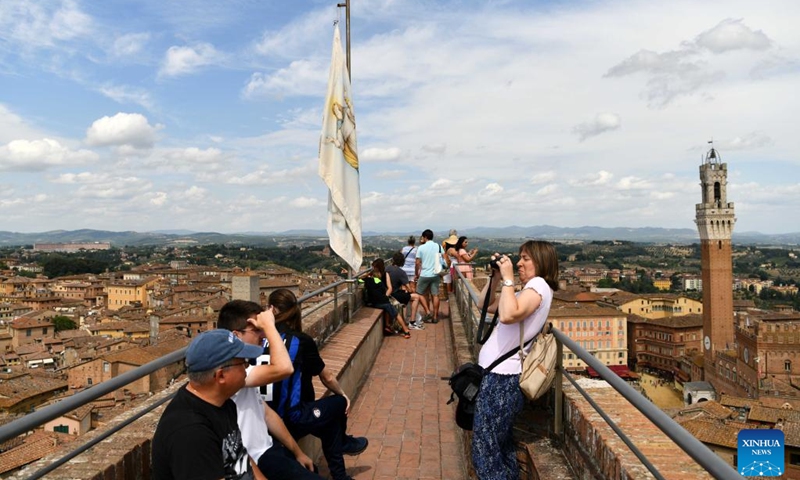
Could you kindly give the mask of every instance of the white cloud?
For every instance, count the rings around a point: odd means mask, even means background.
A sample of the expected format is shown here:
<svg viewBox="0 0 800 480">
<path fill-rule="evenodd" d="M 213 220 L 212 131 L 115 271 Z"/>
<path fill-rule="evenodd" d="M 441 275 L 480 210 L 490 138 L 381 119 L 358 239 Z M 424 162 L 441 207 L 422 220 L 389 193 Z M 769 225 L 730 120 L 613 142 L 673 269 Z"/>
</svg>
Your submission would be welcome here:
<svg viewBox="0 0 800 480">
<path fill-rule="evenodd" d="M 4 146 L 0 146 L 0 170 L 15 171 L 40 171 L 52 167 L 80 165 L 96 161 L 99 157 L 95 153 L 88 150 L 71 150 L 55 140 L 46 138 L 39 140 L 14 140 Z"/>
<path fill-rule="evenodd" d="M 389 148 L 369 148 L 365 149 L 359 153 L 359 159 L 365 161 L 386 162 L 399 160 L 402 151 L 396 147 L 391 147 Z"/>
<path fill-rule="evenodd" d="M 491 183 L 486 185 L 481 193 L 485 195 L 493 196 L 503 193 L 504 189 L 500 184 L 496 183 Z"/>
<path fill-rule="evenodd" d="M 435 144 L 422 145 L 421 150 L 424 152 L 434 154 L 438 154 L 440 155 L 445 153 L 447 149 L 446 144 L 440 143 Z"/>
<path fill-rule="evenodd" d="M 646 180 L 632 176 L 628 176 L 623 178 L 618 181 L 616 185 L 618 189 L 623 190 L 638 190 L 654 188 L 652 184 Z"/>
<path fill-rule="evenodd" d="M 299 198 L 292 199 L 289 203 L 290 206 L 297 208 L 307 208 L 320 206 L 326 204 L 316 198 L 308 197 L 297 197 Z"/>
<path fill-rule="evenodd" d="M 557 184 L 548 184 L 541 188 L 535 193 L 538 195 L 545 196 L 550 195 L 559 191 L 559 188 Z"/>
<path fill-rule="evenodd" d="M 530 183 L 534 185 L 546 183 L 551 182 L 556 179 L 556 173 L 553 171 L 546 171 L 544 172 L 540 172 L 536 174 L 531 178 Z"/>
<path fill-rule="evenodd" d="M 592 121 L 581 123 L 573 128 L 573 133 L 577 134 L 581 142 L 587 139 L 601 134 L 607 132 L 619 129 L 621 126 L 621 120 L 618 114 L 611 113 L 599 113 Z"/>
<path fill-rule="evenodd" d="M 301 95 L 318 95 L 324 88 L 327 81 L 327 67 L 316 61 L 302 60 L 297 60 L 290 63 L 288 67 L 280 69 L 272 74 L 257 72 L 253 73 L 242 92 L 244 98 L 253 99 Z"/>
<path fill-rule="evenodd" d="M 143 89 L 124 85 L 107 84 L 96 88 L 100 93 L 113 100 L 121 104 L 132 103 L 140 105 L 148 110 L 152 110 L 154 106 L 150 93 Z"/>
<path fill-rule="evenodd" d="M 111 48 L 111 53 L 116 57 L 128 57 L 138 55 L 144 48 L 151 38 L 150 33 L 133 33 L 121 35 L 115 39 Z"/>
<path fill-rule="evenodd" d="M 219 63 L 223 58 L 222 54 L 216 50 L 214 46 L 208 43 L 200 43 L 193 46 L 173 46 L 168 49 L 162 62 L 161 67 L 158 73 L 159 77 L 173 77 L 193 73 L 203 67 Z"/>
<path fill-rule="evenodd" d="M 105 116 L 97 120 L 87 129 L 86 138 L 86 143 L 93 146 L 126 145 L 138 148 L 147 148 L 152 147 L 156 139 L 156 132 L 163 127 L 161 125 L 151 126 L 146 117 L 140 114 L 118 113 L 112 117 Z"/>
<path fill-rule="evenodd" d="M 569 181 L 569 184 L 575 186 L 599 186 L 608 184 L 614 176 L 613 174 L 604 170 L 592 174 L 588 174 L 578 179 L 572 180 Z"/>
<path fill-rule="evenodd" d="M 5 37 L 19 45 L 21 49 L 42 48 L 51 47 L 59 43 L 87 36 L 92 32 L 93 24 L 91 17 L 83 12 L 74 0 L 65 0 L 61 2 L 8 1 L 0 2 L 0 31 L 0 39 Z"/>
<path fill-rule="evenodd" d="M 761 132 L 752 132 L 742 137 L 735 137 L 729 140 L 725 140 L 717 142 L 716 143 L 719 148 L 723 150 L 736 151 L 757 149 L 772 145 L 774 142 L 769 136 Z"/>
<path fill-rule="evenodd" d="M 755 31 L 744 25 L 743 19 L 727 19 L 722 21 L 714 27 L 698 35 L 695 40 L 695 44 L 699 47 L 705 48 L 717 54 L 740 49 L 761 50 L 769 49 L 772 43 L 765 33 L 761 30 Z"/>
</svg>

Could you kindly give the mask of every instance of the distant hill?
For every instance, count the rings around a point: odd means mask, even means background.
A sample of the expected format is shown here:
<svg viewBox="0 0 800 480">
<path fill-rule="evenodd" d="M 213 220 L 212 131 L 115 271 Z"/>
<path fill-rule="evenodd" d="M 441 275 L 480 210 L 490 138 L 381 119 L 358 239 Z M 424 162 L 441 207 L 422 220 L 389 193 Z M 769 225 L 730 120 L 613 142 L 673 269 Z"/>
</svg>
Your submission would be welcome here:
<svg viewBox="0 0 800 480">
<path fill-rule="evenodd" d="M 120 232 L 82 229 L 70 231 L 62 230 L 34 233 L 24 233 L 0 231 L 0 246 L 32 245 L 36 243 L 108 242 L 115 246 L 165 245 L 170 244 L 235 244 L 273 246 L 295 243 L 302 244 L 325 242 L 327 235 L 326 230 L 294 230 L 282 232 L 248 232 L 229 234 L 213 232 L 195 232 L 184 230 L 141 232 L 128 231 Z M 698 232 L 692 229 L 644 228 L 609 228 L 593 226 L 570 228 L 542 225 L 529 227 L 513 226 L 498 228 L 477 227 L 463 230 L 473 238 L 537 238 L 566 241 L 619 240 L 647 243 L 691 244 L 699 242 Z M 762 234 L 758 232 L 733 233 L 733 242 L 737 244 L 784 245 L 800 245 L 800 232 L 785 234 Z M 364 237 L 389 236 L 405 237 L 409 232 L 371 232 L 364 232 Z M 436 232 L 445 232 L 447 228 L 440 228 Z"/>
</svg>

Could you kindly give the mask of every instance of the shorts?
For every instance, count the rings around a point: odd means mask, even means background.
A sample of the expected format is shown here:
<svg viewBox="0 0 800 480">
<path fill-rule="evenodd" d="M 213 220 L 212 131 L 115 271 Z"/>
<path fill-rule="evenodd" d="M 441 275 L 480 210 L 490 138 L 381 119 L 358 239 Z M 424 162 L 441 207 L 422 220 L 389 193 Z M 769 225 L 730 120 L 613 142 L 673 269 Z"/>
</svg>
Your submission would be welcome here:
<svg viewBox="0 0 800 480">
<path fill-rule="evenodd" d="M 430 277 L 420 277 L 417 283 L 417 294 L 424 294 L 429 287 L 431 295 L 438 295 L 439 291 L 439 283 L 440 277 L 438 275 Z"/>
<path fill-rule="evenodd" d="M 411 294 L 407 292 L 404 290 L 398 290 L 394 292 L 393 291 L 392 295 L 398 302 L 404 305 L 406 305 L 410 302 L 411 298 Z"/>
</svg>

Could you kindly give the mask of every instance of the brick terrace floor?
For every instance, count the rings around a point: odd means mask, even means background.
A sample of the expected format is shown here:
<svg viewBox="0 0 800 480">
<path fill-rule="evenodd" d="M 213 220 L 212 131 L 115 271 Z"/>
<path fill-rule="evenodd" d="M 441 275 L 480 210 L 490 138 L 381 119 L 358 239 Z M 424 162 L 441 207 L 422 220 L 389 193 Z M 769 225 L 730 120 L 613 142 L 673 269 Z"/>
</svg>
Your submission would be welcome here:
<svg viewBox="0 0 800 480">
<path fill-rule="evenodd" d="M 451 357 L 452 345 L 449 319 L 444 319 L 436 324 L 426 324 L 423 331 L 412 330 L 411 339 L 395 336 L 385 338 L 382 347 L 358 397 L 352 406 L 348 423 L 348 433 L 358 436 L 366 436 L 370 442 L 367 451 L 356 457 L 345 457 L 348 472 L 355 480 L 422 479 L 437 479 L 459 480 L 467 478 L 463 450 L 458 440 L 454 418 L 454 405 L 446 405 L 451 390 L 442 377 L 449 376 L 453 369 Z M 328 472 L 323 459 L 320 472 L 327 477 Z"/>
</svg>

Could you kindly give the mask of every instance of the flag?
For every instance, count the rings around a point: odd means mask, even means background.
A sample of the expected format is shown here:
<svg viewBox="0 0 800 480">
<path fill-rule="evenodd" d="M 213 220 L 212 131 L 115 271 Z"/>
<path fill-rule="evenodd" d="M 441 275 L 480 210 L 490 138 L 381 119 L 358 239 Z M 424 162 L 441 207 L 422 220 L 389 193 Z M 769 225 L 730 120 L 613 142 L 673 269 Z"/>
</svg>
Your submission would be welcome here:
<svg viewBox="0 0 800 480">
<path fill-rule="evenodd" d="M 361 207 L 360 198 L 359 171 L 354 114 L 348 73 L 342 48 L 338 26 L 334 30 L 332 58 L 325 104 L 323 112 L 323 123 L 319 151 L 319 174 L 329 188 L 327 229 L 331 247 L 354 271 L 358 272 L 362 262 Z"/>
</svg>

